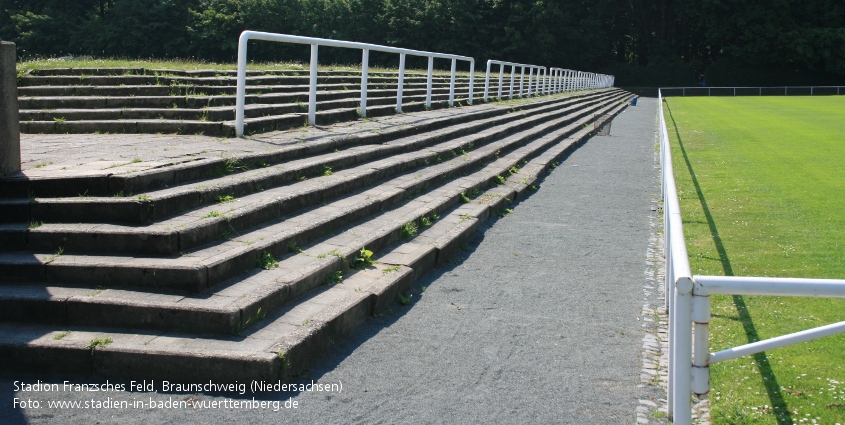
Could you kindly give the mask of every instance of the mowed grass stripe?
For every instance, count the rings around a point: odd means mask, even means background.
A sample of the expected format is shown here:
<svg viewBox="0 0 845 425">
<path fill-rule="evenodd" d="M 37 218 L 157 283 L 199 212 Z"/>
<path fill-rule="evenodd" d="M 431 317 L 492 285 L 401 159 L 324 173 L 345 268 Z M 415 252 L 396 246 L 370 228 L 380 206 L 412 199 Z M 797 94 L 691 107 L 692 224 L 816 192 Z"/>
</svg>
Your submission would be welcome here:
<svg viewBox="0 0 845 425">
<path fill-rule="evenodd" d="M 694 274 L 832 278 L 845 278 L 845 97 L 727 97 L 689 98 L 671 97 L 664 106 L 673 151 L 675 170 L 692 270 Z M 713 365 L 711 372 L 712 419 L 714 424 L 814 423 L 845 424 L 845 335 L 839 335 Z M 845 300 L 780 297 L 742 297 L 712 296 L 711 347 L 714 351 L 809 328 L 845 320 Z"/>
</svg>

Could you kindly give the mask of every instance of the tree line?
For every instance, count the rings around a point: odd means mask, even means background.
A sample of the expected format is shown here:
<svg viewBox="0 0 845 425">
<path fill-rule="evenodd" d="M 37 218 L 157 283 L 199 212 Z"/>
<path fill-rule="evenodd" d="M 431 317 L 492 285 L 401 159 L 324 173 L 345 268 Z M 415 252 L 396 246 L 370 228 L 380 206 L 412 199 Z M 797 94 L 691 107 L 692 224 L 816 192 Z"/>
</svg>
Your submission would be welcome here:
<svg viewBox="0 0 845 425">
<path fill-rule="evenodd" d="M 236 57 L 238 34 L 245 29 L 374 43 L 472 56 L 482 64 L 488 58 L 616 74 L 618 85 L 692 85 L 706 79 L 708 85 L 841 84 L 845 75 L 845 3 L 837 0 L 23 0 L 0 0 L 0 38 L 16 42 L 20 58 L 78 55 L 131 58 L 189 58 L 232 63 Z M 250 59 L 260 61 L 308 60 L 308 47 L 255 42 L 250 45 Z M 324 47 L 320 52 L 321 63 L 359 63 L 360 51 Z M 396 55 L 372 55 L 371 62 L 395 66 Z M 425 67 L 412 61 L 409 66 Z"/>
</svg>

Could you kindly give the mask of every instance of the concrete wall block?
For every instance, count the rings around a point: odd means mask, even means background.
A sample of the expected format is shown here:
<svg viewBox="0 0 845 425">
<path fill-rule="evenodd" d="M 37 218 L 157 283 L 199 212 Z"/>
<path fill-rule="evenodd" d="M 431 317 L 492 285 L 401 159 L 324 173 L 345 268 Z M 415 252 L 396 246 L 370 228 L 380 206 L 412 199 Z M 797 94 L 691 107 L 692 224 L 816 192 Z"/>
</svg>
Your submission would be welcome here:
<svg viewBox="0 0 845 425">
<path fill-rule="evenodd" d="M 15 44 L 10 42 L 0 42 L 0 176 L 10 175 L 19 172 L 21 168 L 20 133 L 17 93 L 16 56 Z"/>
</svg>

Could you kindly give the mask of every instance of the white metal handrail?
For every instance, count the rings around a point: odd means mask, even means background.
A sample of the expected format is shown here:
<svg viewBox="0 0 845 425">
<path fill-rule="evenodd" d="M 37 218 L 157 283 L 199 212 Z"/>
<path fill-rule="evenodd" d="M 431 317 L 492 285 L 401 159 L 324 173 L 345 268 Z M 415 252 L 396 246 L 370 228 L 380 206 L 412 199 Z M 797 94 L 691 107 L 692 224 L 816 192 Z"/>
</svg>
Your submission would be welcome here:
<svg viewBox="0 0 845 425">
<path fill-rule="evenodd" d="M 669 320 L 668 414 L 675 425 L 688 425 L 692 422 L 691 394 L 703 395 L 710 391 L 709 366 L 716 363 L 768 350 L 845 332 L 845 321 L 731 348 L 713 353 L 709 352 L 710 294 L 823 297 L 832 298 L 845 298 L 845 280 L 722 276 L 692 276 L 684 237 L 678 197 L 674 177 L 669 139 L 664 115 L 662 90 L 658 90 L 658 105 L 661 177 L 661 192 L 664 202 L 664 253 L 666 264 L 666 297 Z"/>
<path fill-rule="evenodd" d="M 488 60 L 485 77 L 485 87 L 483 99 L 487 102 L 489 90 L 489 84 L 491 68 L 493 64 L 499 64 L 499 77 L 498 94 L 497 96 L 500 100 L 502 95 L 503 79 L 505 66 L 510 66 L 511 70 L 509 92 L 509 99 L 513 99 L 514 85 L 514 79 L 517 66 L 521 71 L 519 81 L 519 98 L 523 97 L 523 81 L 526 67 L 529 69 L 528 91 L 528 95 L 531 96 L 531 78 L 535 68 L 539 77 L 541 69 L 545 75 L 546 67 L 494 60 Z"/>
<path fill-rule="evenodd" d="M 369 65 L 369 51 L 376 51 L 400 54 L 400 60 L 397 87 L 397 100 L 396 111 L 401 113 L 406 55 L 428 57 L 428 65 L 426 99 L 426 106 L 431 107 L 433 64 L 434 58 L 451 60 L 451 68 L 448 105 L 453 107 L 456 75 L 456 61 L 460 60 L 470 62 L 469 91 L 468 102 L 472 105 L 473 97 L 474 70 L 475 60 L 471 57 L 407 49 L 364 43 L 281 34 L 252 31 L 243 31 L 239 37 L 236 109 L 236 137 L 243 137 L 245 98 L 247 49 L 248 40 L 258 40 L 302 44 L 307 44 L 311 46 L 309 93 L 308 122 L 312 125 L 316 125 L 316 94 L 317 78 L 318 46 L 362 49 L 362 63 L 360 112 L 362 117 L 366 117 L 368 69 Z"/>
<path fill-rule="evenodd" d="M 511 66 L 511 72 L 508 98 L 512 100 L 514 89 L 514 79 L 517 67 L 521 69 L 519 83 L 519 97 L 523 97 L 523 80 L 526 68 L 529 68 L 528 88 L 527 95 L 531 96 L 532 78 L 533 70 L 537 69 L 537 80 L 535 87 L 534 94 L 549 94 L 561 92 L 612 87 L 614 82 L 614 76 L 552 67 L 548 68 L 540 66 L 493 60 L 488 60 L 485 77 L 484 101 L 488 100 L 490 88 L 490 77 L 492 65 L 499 64 L 499 73 L 497 98 L 501 100 L 502 96 L 504 71 L 506 66 Z"/>
<path fill-rule="evenodd" d="M 836 89 L 836 96 L 845 93 L 845 86 L 734 86 L 717 86 L 709 87 L 690 86 L 686 87 L 664 87 L 660 90 L 681 90 L 681 96 L 686 96 L 688 90 L 698 93 L 702 93 L 706 90 L 707 96 L 711 96 L 713 90 L 721 91 L 728 90 L 732 90 L 732 95 L 737 96 L 737 90 L 757 90 L 757 95 L 762 97 L 764 89 L 769 90 L 777 89 L 778 91 L 783 90 L 783 95 L 788 95 L 790 89 L 809 89 L 811 97 L 817 89 Z M 832 93 L 825 93 L 825 95 L 832 95 Z M 722 94 L 717 94 L 717 96 L 722 96 Z"/>
</svg>

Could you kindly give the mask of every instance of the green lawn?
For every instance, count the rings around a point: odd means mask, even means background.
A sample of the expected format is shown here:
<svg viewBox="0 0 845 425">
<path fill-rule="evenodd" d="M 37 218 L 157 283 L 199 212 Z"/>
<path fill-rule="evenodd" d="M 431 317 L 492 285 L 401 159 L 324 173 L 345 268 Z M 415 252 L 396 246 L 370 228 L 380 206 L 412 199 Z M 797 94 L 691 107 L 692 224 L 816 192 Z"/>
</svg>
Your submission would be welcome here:
<svg viewBox="0 0 845 425">
<path fill-rule="evenodd" d="M 671 140 L 675 170 L 691 266 L 694 274 L 750 276 L 845 278 L 845 97 L 672 97 L 663 105 Z M 798 423 L 845 424 L 845 335 L 839 335 L 713 365 L 711 372 L 712 419 L 714 424 L 787 424 Z M 804 329 L 845 320 L 845 300 L 780 297 L 722 296 L 712 298 L 711 352 Z"/>
</svg>

